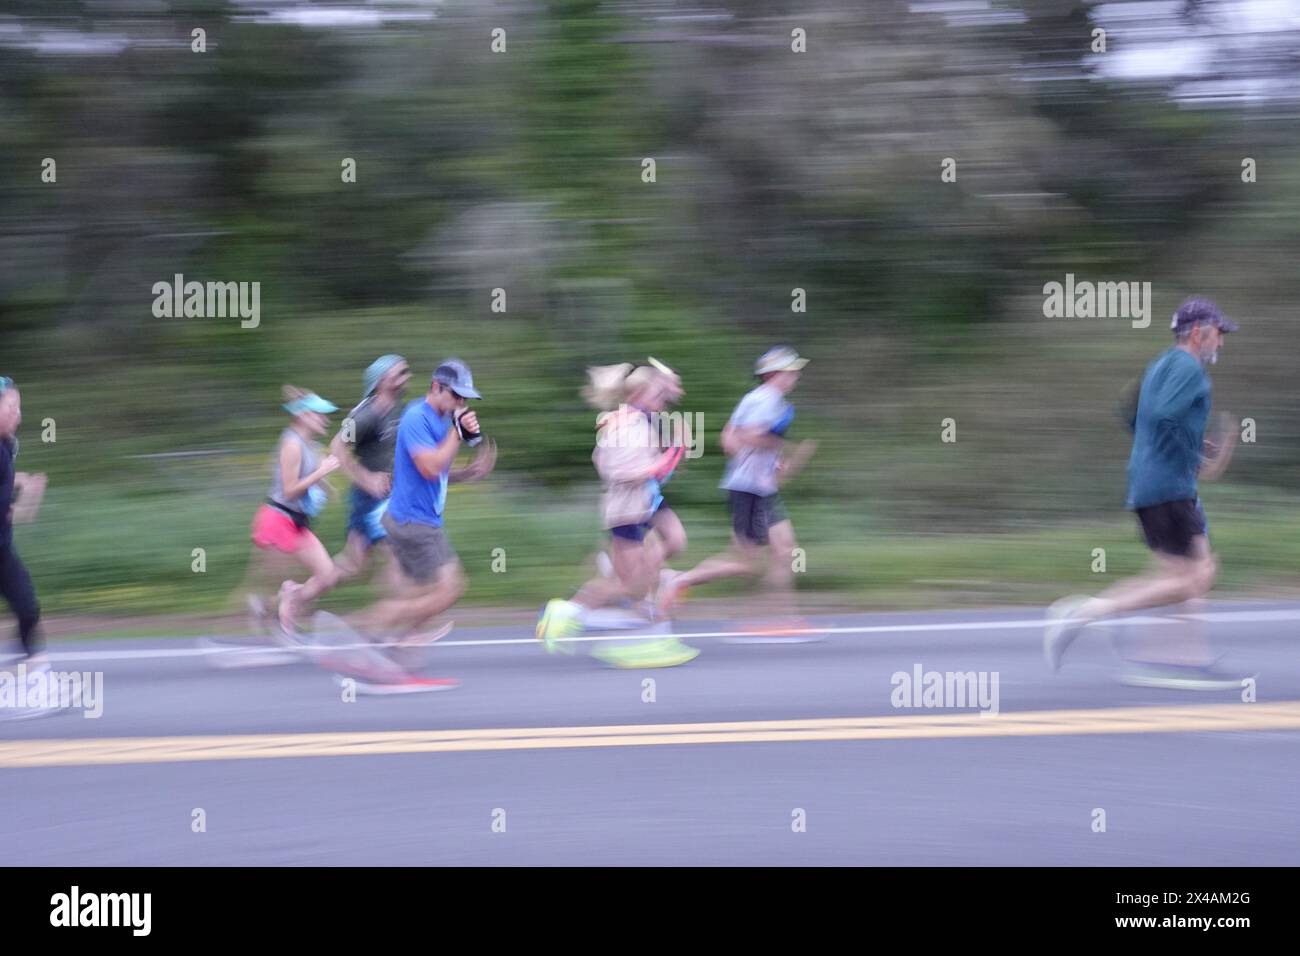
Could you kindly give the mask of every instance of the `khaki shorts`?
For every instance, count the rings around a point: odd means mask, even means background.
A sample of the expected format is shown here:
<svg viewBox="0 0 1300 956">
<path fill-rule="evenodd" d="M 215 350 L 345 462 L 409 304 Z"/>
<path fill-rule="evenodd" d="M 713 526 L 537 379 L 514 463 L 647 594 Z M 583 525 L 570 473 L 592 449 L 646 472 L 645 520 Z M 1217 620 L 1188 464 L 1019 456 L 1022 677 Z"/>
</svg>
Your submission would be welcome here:
<svg viewBox="0 0 1300 956">
<path fill-rule="evenodd" d="M 442 566 L 455 560 L 456 556 L 442 528 L 416 522 L 402 524 L 394 521 L 390 514 L 384 514 L 382 524 L 388 536 L 389 545 L 401 569 L 406 576 L 417 583 L 426 583 L 432 580 Z"/>
</svg>

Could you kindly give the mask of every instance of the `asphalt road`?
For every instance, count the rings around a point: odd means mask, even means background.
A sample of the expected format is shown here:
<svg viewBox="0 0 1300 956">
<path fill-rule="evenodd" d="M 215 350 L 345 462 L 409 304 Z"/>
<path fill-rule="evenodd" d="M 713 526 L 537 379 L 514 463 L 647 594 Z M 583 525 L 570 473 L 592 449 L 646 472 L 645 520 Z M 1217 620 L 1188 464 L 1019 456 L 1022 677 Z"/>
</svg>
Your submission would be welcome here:
<svg viewBox="0 0 1300 956">
<path fill-rule="evenodd" d="M 724 642 L 734 623 L 684 620 L 676 627 L 704 652 L 684 667 L 645 671 L 608 670 L 585 654 L 546 656 L 527 633 L 508 629 L 458 630 L 430 651 L 431 673 L 463 681 L 454 692 L 348 701 L 330 674 L 306 661 L 254 669 L 215 669 L 213 656 L 182 640 L 66 642 L 53 646 L 55 669 L 102 673 L 102 716 L 75 710 L 36 720 L 0 720 L 0 835 L 15 865 L 335 865 L 692 864 L 1295 865 L 1300 862 L 1300 657 L 1295 653 L 1300 604 L 1220 604 L 1207 607 L 1206 624 L 1229 669 L 1256 676 L 1254 703 L 1237 691 L 1201 693 L 1133 689 L 1114 681 L 1118 661 L 1107 633 L 1086 633 L 1057 676 L 1043 662 L 1041 612 L 1025 610 L 845 616 L 815 621 L 829 632 L 820 644 L 737 645 Z M 896 673 L 913 674 L 973 671 L 997 682 L 996 715 L 973 707 L 897 707 Z M 1121 638 L 1194 625 L 1154 616 L 1115 629 Z"/>
</svg>

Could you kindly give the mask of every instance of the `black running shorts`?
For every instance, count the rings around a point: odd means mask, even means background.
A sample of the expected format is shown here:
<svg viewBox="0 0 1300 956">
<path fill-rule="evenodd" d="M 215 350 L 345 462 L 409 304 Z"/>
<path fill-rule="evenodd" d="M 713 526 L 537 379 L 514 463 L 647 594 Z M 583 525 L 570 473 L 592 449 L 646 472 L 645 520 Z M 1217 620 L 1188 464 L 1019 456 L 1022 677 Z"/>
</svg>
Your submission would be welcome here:
<svg viewBox="0 0 1300 956">
<path fill-rule="evenodd" d="M 769 539 L 768 530 L 774 525 L 787 520 L 787 514 L 779 494 L 763 496 L 737 491 L 730 491 L 730 500 L 733 533 L 741 540 L 765 546 Z"/>
<path fill-rule="evenodd" d="M 1193 540 L 1196 536 L 1207 534 L 1207 528 L 1205 516 L 1198 499 L 1188 499 L 1159 504 L 1137 509 L 1136 513 L 1147 545 L 1155 552 L 1180 557 L 1191 557 Z"/>
</svg>

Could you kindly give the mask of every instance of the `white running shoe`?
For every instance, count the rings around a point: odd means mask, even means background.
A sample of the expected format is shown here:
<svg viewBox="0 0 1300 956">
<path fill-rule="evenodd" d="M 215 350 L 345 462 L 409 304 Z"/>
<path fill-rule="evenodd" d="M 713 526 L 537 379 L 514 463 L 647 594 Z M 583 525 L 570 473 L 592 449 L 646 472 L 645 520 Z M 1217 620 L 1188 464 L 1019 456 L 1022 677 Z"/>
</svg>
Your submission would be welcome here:
<svg viewBox="0 0 1300 956">
<path fill-rule="evenodd" d="M 424 693 L 455 689 L 460 686 L 460 682 L 452 678 L 431 678 L 411 676 L 392 681 L 369 680 L 358 677 L 349 677 L 335 674 L 335 680 L 341 687 L 350 680 L 358 695 L 379 696 Z"/>
<path fill-rule="evenodd" d="M 1045 618 L 1049 622 L 1044 635 L 1044 651 L 1047 662 L 1053 671 L 1059 671 L 1064 654 L 1077 636 L 1090 621 L 1078 618 L 1077 613 L 1080 607 L 1090 599 L 1086 596 L 1072 595 L 1061 599 L 1052 604 L 1047 610 Z"/>
<path fill-rule="evenodd" d="M 1123 684 L 1135 687 L 1161 689 L 1205 691 L 1241 690 L 1244 680 L 1254 675 L 1232 674 L 1213 665 L 1185 665 L 1130 662 L 1117 679 Z"/>
</svg>

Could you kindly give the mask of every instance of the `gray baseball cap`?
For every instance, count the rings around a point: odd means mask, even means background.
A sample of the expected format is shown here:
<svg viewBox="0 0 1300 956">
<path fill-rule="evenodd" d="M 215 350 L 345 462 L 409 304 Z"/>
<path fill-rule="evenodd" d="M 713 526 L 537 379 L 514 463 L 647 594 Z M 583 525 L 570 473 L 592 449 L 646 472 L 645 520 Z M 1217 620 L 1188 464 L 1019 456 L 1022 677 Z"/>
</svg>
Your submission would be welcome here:
<svg viewBox="0 0 1300 956">
<path fill-rule="evenodd" d="M 456 394 L 466 399 L 481 399 L 481 395 L 473 386 L 472 374 L 468 366 L 461 360 L 454 358 L 447 358 L 438 366 L 433 374 L 432 381 L 449 388 Z"/>
</svg>

